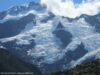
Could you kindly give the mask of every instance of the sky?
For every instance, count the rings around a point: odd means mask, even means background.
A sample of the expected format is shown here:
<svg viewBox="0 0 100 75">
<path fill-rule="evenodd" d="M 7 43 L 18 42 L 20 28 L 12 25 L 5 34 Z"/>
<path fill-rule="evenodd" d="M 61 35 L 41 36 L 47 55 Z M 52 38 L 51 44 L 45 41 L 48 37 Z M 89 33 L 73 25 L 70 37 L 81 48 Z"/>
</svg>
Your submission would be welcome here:
<svg viewBox="0 0 100 75">
<path fill-rule="evenodd" d="M 39 2 L 41 0 L 0 0 L 0 11 L 2 11 L 7 9 L 13 6 L 17 6 L 16 5 L 18 6 L 24 4 L 25 4 L 32 1 Z M 75 3 L 79 3 L 83 0 L 74 0 Z M 65 0 L 63 0 L 63 1 L 64 1 Z"/>
</svg>

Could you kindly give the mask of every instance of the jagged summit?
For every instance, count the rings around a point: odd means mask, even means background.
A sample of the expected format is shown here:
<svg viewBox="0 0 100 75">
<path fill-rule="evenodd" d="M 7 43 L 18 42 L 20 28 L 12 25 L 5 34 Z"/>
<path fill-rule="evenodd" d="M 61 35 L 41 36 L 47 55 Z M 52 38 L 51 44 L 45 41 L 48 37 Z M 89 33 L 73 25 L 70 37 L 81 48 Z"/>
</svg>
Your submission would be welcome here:
<svg viewBox="0 0 100 75">
<path fill-rule="evenodd" d="M 36 11 L 41 12 L 46 9 L 46 6 L 39 4 L 41 3 L 37 3 L 33 1 L 27 4 L 24 4 L 20 6 L 14 6 L 10 8 L 7 10 L 0 12 L 0 20 L 4 19 L 4 17 L 6 17 L 8 15 L 12 16 L 16 16 L 20 14 L 24 14 L 28 12 L 28 11 L 32 11 L 32 10 Z"/>
</svg>

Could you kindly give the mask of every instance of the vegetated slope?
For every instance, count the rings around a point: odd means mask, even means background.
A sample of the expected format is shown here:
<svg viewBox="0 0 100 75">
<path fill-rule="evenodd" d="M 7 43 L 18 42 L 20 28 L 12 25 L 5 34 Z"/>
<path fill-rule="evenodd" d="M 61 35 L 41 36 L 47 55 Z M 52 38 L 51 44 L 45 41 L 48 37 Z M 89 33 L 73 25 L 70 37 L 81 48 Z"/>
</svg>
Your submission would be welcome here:
<svg viewBox="0 0 100 75">
<path fill-rule="evenodd" d="M 84 63 L 86 64 L 76 66 L 76 67 L 69 70 L 60 71 L 51 73 L 51 75 L 100 75 L 100 59 L 87 63 Z"/>
<path fill-rule="evenodd" d="M 17 73 L 18 72 L 22 73 L 29 72 L 30 75 L 41 75 L 40 71 L 33 65 L 25 62 L 13 55 L 4 49 L 0 49 L 0 72 L 11 72 L 15 73 L 16 72 Z"/>
</svg>

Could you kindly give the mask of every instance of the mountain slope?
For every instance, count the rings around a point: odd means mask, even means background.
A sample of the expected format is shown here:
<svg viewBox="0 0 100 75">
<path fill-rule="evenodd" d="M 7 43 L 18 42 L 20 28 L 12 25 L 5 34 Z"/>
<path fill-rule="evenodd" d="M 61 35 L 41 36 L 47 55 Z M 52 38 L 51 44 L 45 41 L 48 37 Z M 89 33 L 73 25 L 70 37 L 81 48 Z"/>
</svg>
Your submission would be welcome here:
<svg viewBox="0 0 100 75">
<path fill-rule="evenodd" d="M 17 57 L 10 53 L 4 49 L 1 49 L 0 47 L 0 72 L 14 72 L 12 73 L 17 72 L 15 73 L 20 72 L 22 73 L 29 72 L 30 75 L 41 75 L 41 73 L 35 66 L 35 65 L 30 64 L 23 61 Z"/>
<path fill-rule="evenodd" d="M 29 63 L 37 65 L 37 66 L 41 71 L 42 73 L 47 75 L 51 72 L 59 70 L 68 69 L 84 62 L 86 62 L 100 58 L 100 17 L 100 13 L 97 14 L 92 16 L 84 14 L 80 16 L 75 18 L 71 18 L 57 15 L 53 14 L 52 12 L 47 10 L 47 6 L 40 3 L 38 3 L 30 2 L 29 4 L 20 6 L 15 6 L 7 10 L 0 13 L 0 46 L 6 47 L 8 51 L 17 56 L 25 61 L 29 62 Z"/>
<path fill-rule="evenodd" d="M 60 71 L 51 73 L 51 75 L 100 75 L 100 59 L 96 60 L 95 60 L 91 62 L 86 63 L 82 65 L 79 65 L 69 70 Z"/>
</svg>

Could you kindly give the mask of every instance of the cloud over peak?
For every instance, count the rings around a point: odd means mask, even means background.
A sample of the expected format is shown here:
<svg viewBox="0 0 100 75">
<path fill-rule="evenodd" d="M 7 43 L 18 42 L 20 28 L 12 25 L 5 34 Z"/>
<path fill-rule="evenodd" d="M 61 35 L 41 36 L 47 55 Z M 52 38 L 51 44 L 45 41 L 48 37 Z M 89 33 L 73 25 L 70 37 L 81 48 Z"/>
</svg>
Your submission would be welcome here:
<svg viewBox="0 0 100 75">
<path fill-rule="evenodd" d="M 47 6 L 47 10 L 50 11 L 56 15 L 70 17 L 70 18 L 74 18 L 80 16 L 81 14 L 94 15 L 95 15 L 100 12 L 100 0 L 87 0 L 81 1 L 83 2 L 79 4 L 75 4 L 73 0 L 41 0 L 41 3 Z"/>
</svg>

